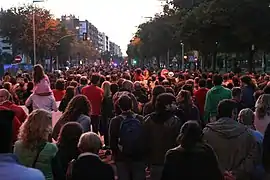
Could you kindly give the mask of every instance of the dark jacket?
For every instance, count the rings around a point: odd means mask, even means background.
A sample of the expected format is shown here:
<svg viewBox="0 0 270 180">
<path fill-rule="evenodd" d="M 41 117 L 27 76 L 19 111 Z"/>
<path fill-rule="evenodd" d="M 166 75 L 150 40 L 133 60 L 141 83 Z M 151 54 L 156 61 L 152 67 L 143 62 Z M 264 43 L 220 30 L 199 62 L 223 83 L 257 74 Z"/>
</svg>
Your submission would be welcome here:
<svg viewBox="0 0 270 180">
<path fill-rule="evenodd" d="M 231 171 L 235 176 L 237 180 L 249 180 L 253 171 L 258 164 L 260 160 L 260 155 L 259 148 L 256 141 L 254 137 L 250 132 L 248 128 L 234 120 L 229 118 L 222 118 L 217 121 L 212 123 L 208 123 L 204 129 L 203 135 L 203 139 L 210 145 L 211 145 L 217 155 L 221 166 L 222 172 L 226 171 Z"/>
<path fill-rule="evenodd" d="M 245 108 L 253 108 L 255 105 L 255 99 L 253 95 L 255 91 L 253 87 L 249 86 L 244 86 L 241 91 L 241 101 L 244 105 Z"/>
<path fill-rule="evenodd" d="M 52 160 L 52 168 L 53 176 L 54 180 L 66 180 L 66 174 L 69 162 L 74 159 L 77 159 L 79 152 L 77 148 L 75 149 L 71 149 L 67 147 L 59 147 L 58 151 L 55 156 Z"/>
<path fill-rule="evenodd" d="M 80 155 L 76 161 L 73 166 L 72 171 L 72 180 L 91 180 L 89 179 L 98 180 L 114 180 L 114 172 L 111 166 L 103 162 L 97 155 L 90 153 L 84 153 Z"/>
<path fill-rule="evenodd" d="M 146 154 L 148 159 L 148 163 L 154 165 L 163 165 L 164 163 L 164 157 L 167 151 L 172 148 L 176 147 L 176 139 L 179 134 L 182 123 L 179 118 L 172 113 L 164 114 L 165 115 L 160 115 L 156 113 L 153 113 L 145 117 L 144 128 L 144 138 L 146 146 Z"/>
<path fill-rule="evenodd" d="M 177 147 L 168 151 L 165 158 L 165 162 L 161 180 L 196 180 L 200 179 L 215 180 L 223 180 L 223 176 L 221 171 L 219 167 L 218 161 L 215 154 L 213 150 L 209 145 L 202 143 L 198 143 L 193 148 L 185 149 L 180 146 Z"/>
<path fill-rule="evenodd" d="M 118 146 L 119 144 L 119 136 L 121 121 L 125 120 L 121 117 L 122 116 L 132 116 L 135 114 L 132 112 L 128 113 L 123 113 L 119 116 L 114 117 L 111 121 L 110 123 L 109 130 L 109 140 L 110 146 L 114 160 L 119 162 L 130 160 L 129 157 L 127 157 L 120 151 Z M 144 153 L 138 153 L 136 157 L 131 160 L 135 161 L 142 161 L 144 158 Z M 143 125 L 143 117 L 139 115 L 136 115 L 136 118 L 142 122 Z M 140 143 L 143 144 L 144 144 L 144 142 Z M 143 142 L 143 139 L 142 140 Z"/>
<path fill-rule="evenodd" d="M 102 118 L 104 118 L 108 119 L 113 117 L 114 115 L 114 107 L 112 97 L 104 97 L 103 101 L 102 102 L 102 106 L 101 110 Z"/>
<path fill-rule="evenodd" d="M 264 135 L 263 144 L 263 156 L 262 161 L 264 168 L 267 173 L 270 173 L 270 125 L 268 124 L 267 128 Z"/>
</svg>

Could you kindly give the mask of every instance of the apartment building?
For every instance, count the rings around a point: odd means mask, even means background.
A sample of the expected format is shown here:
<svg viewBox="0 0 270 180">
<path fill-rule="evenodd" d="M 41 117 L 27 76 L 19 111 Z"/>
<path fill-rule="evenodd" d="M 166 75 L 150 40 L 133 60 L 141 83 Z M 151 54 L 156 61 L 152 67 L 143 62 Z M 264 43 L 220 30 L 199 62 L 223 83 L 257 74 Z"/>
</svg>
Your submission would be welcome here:
<svg viewBox="0 0 270 180">
<path fill-rule="evenodd" d="M 12 55 L 12 45 L 9 43 L 7 38 L 1 37 L 0 38 L 0 54 L 7 53 Z"/>
</svg>

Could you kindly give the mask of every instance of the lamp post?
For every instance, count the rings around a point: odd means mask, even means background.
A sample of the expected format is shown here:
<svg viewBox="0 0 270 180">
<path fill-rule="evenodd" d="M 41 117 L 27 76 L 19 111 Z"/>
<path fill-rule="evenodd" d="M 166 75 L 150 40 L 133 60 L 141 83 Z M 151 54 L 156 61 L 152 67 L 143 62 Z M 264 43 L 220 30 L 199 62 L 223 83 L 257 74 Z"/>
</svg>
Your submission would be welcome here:
<svg viewBox="0 0 270 180">
<path fill-rule="evenodd" d="M 66 35 L 61 37 L 56 43 L 57 46 L 60 46 L 61 40 L 62 40 L 68 37 L 76 36 L 76 34 L 69 34 L 71 35 Z M 56 64 L 56 69 L 59 70 L 59 58 L 58 53 L 57 51 Z"/>
<path fill-rule="evenodd" d="M 35 19 L 35 8 L 34 4 L 40 2 L 44 2 L 44 0 L 33 0 L 33 16 L 32 21 L 33 25 L 32 23 L 33 29 L 33 53 L 34 65 L 35 65 L 37 61 L 36 60 L 36 34 Z"/>
<path fill-rule="evenodd" d="M 181 67 L 184 72 L 184 63 L 185 65 L 184 59 L 185 61 L 184 54 L 184 43 L 181 43 L 182 50 L 181 51 L 182 56 L 181 60 L 182 58 Z"/>
</svg>

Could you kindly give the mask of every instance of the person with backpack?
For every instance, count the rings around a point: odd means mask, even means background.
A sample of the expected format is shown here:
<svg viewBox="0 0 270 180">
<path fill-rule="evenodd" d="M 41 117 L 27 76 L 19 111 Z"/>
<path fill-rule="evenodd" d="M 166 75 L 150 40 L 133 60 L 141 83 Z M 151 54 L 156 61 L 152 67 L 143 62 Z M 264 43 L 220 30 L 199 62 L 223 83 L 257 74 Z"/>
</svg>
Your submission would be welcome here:
<svg viewBox="0 0 270 180">
<path fill-rule="evenodd" d="M 89 179 L 98 180 L 114 180 L 115 178 L 113 168 L 108 164 L 102 161 L 98 155 L 100 148 L 101 150 L 102 143 L 98 135 L 92 132 L 89 132 L 82 134 L 79 140 L 78 144 L 78 148 L 80 152 L 80 153 L 77 159 L 73 159 L 69 164 L 68 169 L 67 167 L 66 179 L 69 180 L 91 180 Z"/>
<path fill-rule="evenodd" d="M 115 162 L 117 169 L 118 180 L 141 180 L 145 179 L 146 174 L 145 173 L 145 146 L 143 138 L 143 117 L 132 112 L 132 99 L 128 95 L 124 95 L 119 98 L 118 104 L 119 102 L 119 107 L 122 113 L 111 120 L 109 130 L 110 143 L 110 147 L 112 151 L 112 156 Z"/>
</svg>

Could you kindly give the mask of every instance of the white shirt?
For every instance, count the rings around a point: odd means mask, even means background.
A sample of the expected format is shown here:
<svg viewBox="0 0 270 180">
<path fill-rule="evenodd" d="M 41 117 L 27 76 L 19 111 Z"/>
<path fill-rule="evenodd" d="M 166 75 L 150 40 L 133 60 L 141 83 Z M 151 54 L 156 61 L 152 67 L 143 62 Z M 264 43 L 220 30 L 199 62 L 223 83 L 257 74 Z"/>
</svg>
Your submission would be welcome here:
<svg viewBox="0 0 270 180">
<path fill-rule="evenodd" d="M 33 110 L 39 109 L 43 109 L 49 111 L 55 111 L 56 113 L 57 109 L 58 111 L 55 99 L 53 95 L 45 96 L 40 96 L 35 94 L 31 94 L 29 98 L 26 101 L 25 105 L 28 106 L 32 106 L 33 108 Z"/>
</svg>

